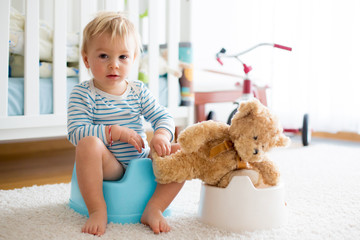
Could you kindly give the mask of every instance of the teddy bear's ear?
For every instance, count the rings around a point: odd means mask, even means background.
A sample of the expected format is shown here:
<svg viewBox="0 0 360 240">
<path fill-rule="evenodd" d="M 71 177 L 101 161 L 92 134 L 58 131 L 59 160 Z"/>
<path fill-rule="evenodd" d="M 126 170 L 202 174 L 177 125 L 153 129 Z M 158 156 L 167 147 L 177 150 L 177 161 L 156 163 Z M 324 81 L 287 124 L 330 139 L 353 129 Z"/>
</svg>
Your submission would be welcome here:
<svg viewBox="0 0 360 240">
<path fill-rule="evenodd" d="M 254 99 L 244 102 L 241 103 L 238 109 L 237 117 L 240 118 L 245 117 L 251 114 L 258 112 L 261 107 L 261 103 L 257 99 Z"/>
<path fill-rule="evenodd" d="M 276 146 L 280 147 L 284 147 L 289 145 L 290 143 L 290 139 L 283 134 L 280 134 L 278 140 L 277 138 Z"/>
</svg>

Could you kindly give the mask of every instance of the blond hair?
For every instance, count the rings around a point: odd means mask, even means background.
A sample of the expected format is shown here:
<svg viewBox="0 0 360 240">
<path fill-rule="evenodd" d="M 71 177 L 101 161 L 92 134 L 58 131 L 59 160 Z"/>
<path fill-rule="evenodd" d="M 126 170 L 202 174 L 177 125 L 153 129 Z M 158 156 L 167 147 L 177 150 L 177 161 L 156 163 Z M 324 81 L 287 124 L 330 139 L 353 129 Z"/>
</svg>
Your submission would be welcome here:
<svg viewBox="0 0 360 240">
<path fill-rule="evenodd" d="M 83 31 L 83 36 L 81 52 L 83 54 L 87 52 L 88 43 L 91 39 L 95 38 L 105 33 L 110 34 L 112 42 L 116 37 L 120 37 L 122 41 L 126 42 L 131 35 L 135 42 L 135 57 L 139 55 L 142 49 L 142 47 L 140 39 L 139 34 L 136 30 L 132 22 L 125 17 L 123 13 L 117 12 L 103 11 L 98 13 L 96 17 L 90 22 L 86 26 Z"/>
</svg>

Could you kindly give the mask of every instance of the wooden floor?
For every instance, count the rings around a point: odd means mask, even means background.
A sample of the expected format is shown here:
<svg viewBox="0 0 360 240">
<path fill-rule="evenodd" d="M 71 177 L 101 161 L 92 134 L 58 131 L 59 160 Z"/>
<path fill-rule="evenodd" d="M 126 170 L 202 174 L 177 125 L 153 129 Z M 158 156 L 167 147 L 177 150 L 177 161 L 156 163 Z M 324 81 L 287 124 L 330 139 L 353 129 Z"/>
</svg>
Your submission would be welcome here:
<svg viewBox="0 0 360 240">
<path fill-rule="evenodd" d="M 65 138 L 63 139 L 17 143 L 0 144 L 0 189 L 4 190 L 38 185 L 62 183 L 66 183 L 71 181 L 71 176 L 75 159 L 75 148 Z M 336 134 L 320 133 L 313 133 L 314 137 L 349 140 L 351 141 L 360 142 L 360 135 L 349 133 L 340 133 Z M 152 137 L 148 134 L 149 139 Z"/>
<path fill-rule="evenodd" d="M 59 139 L 51 139 L 39 141 L 19 142 L 0 144 L 0 190 L 6 190 L 37 185 L 64 183 L 70 182 L 75 159 L 75 147 L 65 138 Z M 146 132 L 148 140 L 152 138 L 152 133 Z"/>
<path fill-rule="evenodd" d="M 51 147 L 51 143 L 48 142 L 47 149 L 44 149 L 43 144 L 38 144 L 26 143 L 23 147 L 21 143 L 17 152 L 13 153 L 12 147 L 15 147 L 11 144 L 0 146 L 0 150 L 2 154 L 0 154 L 0 189 L 4 190 L 25 187 L 29 186 L 70 182 L 75 158 L 75 148 L 71 146 L 61 147 Z M 10 155 L 8 151 L 12 152 Z"/>
</svg>

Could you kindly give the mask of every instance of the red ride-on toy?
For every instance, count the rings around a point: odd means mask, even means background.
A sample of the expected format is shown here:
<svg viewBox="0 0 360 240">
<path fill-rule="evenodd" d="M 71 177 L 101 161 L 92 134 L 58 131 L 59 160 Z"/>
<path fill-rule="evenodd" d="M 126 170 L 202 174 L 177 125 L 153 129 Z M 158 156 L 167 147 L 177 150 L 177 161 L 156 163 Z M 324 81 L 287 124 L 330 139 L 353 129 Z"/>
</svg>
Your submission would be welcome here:
<svg viewBox="0 0 360 240">
<path fill-rule="evenodd" d="M 260 43 L 246 50 L 236 54 L 231 55 L 226 53 L 226 51 L 223 47 L 216 55 L 216 60 L 222 65 L 224 64 L 220 59 L 225 57 L 230 58 L 234 58 L 238 60 L 243 66 L 243 70 L 245 74 L 245 77 L 243 81 L 242 88 L 242 93 L 241 97 L 237 99 L 234 103 L 238 105 L 241 101 L 245 101 L 250 99 L 254 97 L 258 98 L 256 89 L 248 75 L 252 68 L 251 66 L 247 65 L 241 60 L 240 60 L 239 56 L 243 55 L 253 50 L 258 47 L 263 46 L 270 46 L 281 49 L 286 50 L 291 52 L 292 48 L 284 46 L 278 44 L 268 43 Z M 308 146 L 311 140 L 311 130 L 309 124 L 309 115 L 304 113 L 302 128 L 298 129 L 292 129 L 284 128 L 284 132 L 297 133 L 301 132 L 302 138 L 302 142 L 304 146 Z M 228 118 L 227 123 L 230 124 L 232 118 L 237 110 L 237 106 L 231 113 Z M 211 111 L 207 118 L 209 120 L 214 118 L 214 112 Z"/>
</svg>

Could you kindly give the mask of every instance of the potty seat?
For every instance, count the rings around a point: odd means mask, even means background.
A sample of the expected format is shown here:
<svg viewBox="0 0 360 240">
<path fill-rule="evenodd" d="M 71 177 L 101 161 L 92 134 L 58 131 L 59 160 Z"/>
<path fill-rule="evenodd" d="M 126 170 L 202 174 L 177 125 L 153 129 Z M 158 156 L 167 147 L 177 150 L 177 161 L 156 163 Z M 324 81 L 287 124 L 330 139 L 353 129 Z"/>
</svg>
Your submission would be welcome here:
<svg viewBox="0 0 360 240">
<path fill-rule="evenodd" d="M 200 198 L 200 202 L 198 211 L 198 215 L 201 221 L 207 224 L 230 231 L 237 232 L 267 229 L 279 227 L 287 222 L 287 209 L 285 201 L 285 196 L 284 183 L 282 182 L 275 186 L 266 188 L 259 189 L 255 188 L 248 176 L 234 176 L 227 187 L 223 188 L 202 184 Z"/>
<path fill-rule="evenodd" d="M 153 194 L 157 184 L 153 173 L 152 162 L 149 158 L 143 158 L 141 159 L 137 159 L 131 160 L 126 170 L 124 175 L 120 180 L 114 181 L 103 181 L 103 191 L 104 197 L 107 207 L 108 222 L 119 223 L 123 224 L 130 223 L 140 223 L 140 220 L 147 203 Z M 78 213 L 88 216 L 88 211 L 79 189 L 76 174 L 76 166 L 74 166 L 71 183 L 71 188 L 69 206 Z M 168 208 L 162 213 L 165 217 L 170 215 L 170 209 Z"/>
</svg>

